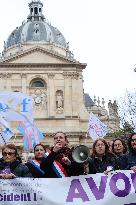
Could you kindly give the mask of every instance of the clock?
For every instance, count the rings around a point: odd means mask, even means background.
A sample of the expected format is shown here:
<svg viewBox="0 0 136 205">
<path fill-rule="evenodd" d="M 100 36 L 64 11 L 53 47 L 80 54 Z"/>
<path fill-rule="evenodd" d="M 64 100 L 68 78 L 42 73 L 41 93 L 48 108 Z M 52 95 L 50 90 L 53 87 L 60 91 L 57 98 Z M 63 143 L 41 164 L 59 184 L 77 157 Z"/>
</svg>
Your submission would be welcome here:
<svg viewBox="0 0 136 205">
<path fill-rule="evenodd" d="M 36 104 L 40 104 L 42 100 L 41 97 L 37 97 L 39 96 L 35 97 L 34 101 L 35 101 Z"/>
</svg>

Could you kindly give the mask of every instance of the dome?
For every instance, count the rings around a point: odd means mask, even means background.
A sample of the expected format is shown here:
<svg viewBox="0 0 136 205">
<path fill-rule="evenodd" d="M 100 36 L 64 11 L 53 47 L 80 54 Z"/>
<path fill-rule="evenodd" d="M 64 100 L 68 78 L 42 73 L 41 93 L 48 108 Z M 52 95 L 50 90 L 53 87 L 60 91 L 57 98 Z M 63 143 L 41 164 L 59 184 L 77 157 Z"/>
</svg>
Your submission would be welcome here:
<svg viewBox="0 0 136 205">
<path fill-rule="evenodd" d="M 61 46 L 65 48 L 67 47 L 67 44 L 65 39 L 61 32 L 56 28 L 49 24 L 42 13 L 42 9 L 43 5 L 40 0 L 32 0 L 29 4 L 30 13 L 27 18 L 27 22 L 23 22 L 21 26 L 16 28 L 10 35 L 8 38 L 7 42 L 5 43 L 4 48 L 6 49 L 13 46 L 18 44 L 29 43 L 41 42 L 46 43 L 54 43 Z"/>
</svg>

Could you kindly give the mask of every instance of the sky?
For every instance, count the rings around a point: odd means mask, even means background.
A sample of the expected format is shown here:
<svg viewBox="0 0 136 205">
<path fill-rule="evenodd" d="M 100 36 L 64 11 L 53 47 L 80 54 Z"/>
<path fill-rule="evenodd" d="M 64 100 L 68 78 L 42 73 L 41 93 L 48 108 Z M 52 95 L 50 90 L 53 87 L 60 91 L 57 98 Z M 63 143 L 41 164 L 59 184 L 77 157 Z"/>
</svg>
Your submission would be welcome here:
<svg viewBox="0 0 136 205">
<path fill-rule="evenodd" d="M 126 89 L 133 90 L 136 86 L 136 73 L 133 71 L 136 66 L 136 0 L 60 0 L 41 0 L 44 4 L 43 13 L 46 18 L 55 27 L 59 29 L 69 43 L 70 49 L 74 54 L 75 59 L 82 63 L 86 63 L 88 67 L 83 71 L 84 83 L 84 92 L 89 94 L 93 100 L 94 95 L 97 97 L 104 98 L 107 103 L 110 98 L 112 100 L 117 99 L 122 95 Z M 0 0 L 0 51 L 3 51 L 3 42 L 6 41 L 11 32 L 17 27 L 21 25 L 23 20 L 26 20 L 29 13 L 28 3 L 32 0 Z"/>
</svg>

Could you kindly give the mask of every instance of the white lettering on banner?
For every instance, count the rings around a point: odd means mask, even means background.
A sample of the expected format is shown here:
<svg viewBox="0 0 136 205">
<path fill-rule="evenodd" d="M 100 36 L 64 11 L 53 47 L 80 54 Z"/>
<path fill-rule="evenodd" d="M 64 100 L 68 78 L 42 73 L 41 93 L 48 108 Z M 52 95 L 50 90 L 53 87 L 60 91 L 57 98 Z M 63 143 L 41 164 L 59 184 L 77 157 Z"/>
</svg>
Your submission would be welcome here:
<svg viewBox="0 0 136 205">
<path fill-rule="evenodd" d="M 113 204 L 120 205 L 136 205 L 136 174 L 131 171 L 118 171 L 113 173 L 111 176 L 106 176 L 102 174 L 88 175 L 81 176 L 75 177 L 68 177 L 49 179 L 47 178 L 43 179 L 23 178 L 19 178 L 7 180 L 0 180 L 0 204 L 3 205 L 10 204 L 10 205 L 14 204 L 29 205 L 44 205 L 42 204 L 51 205 L 109 205 Z"/>
</svg>

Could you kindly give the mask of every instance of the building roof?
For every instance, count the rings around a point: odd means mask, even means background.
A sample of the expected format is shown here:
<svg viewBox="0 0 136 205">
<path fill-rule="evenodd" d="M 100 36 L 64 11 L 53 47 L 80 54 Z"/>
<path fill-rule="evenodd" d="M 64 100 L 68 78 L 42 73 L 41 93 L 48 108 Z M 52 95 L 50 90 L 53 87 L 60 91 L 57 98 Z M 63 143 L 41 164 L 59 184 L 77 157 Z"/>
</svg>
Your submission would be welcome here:
<svg viewBox="0 0 136 205">
<path fill-rule="evenodd" d="M 6 49 L 13 46 L 17 44 L 28 43 L 34 43 L 38 42 L 49 43 L 54 43 L 62 47 L 67 48 L 68 46 L 64 37 L 60 31 L 55 27 L 54 27 L 48 23 L 42 12 L 43 5 L 40 0 L 32 0 L 29 4 L 28 3 L 29 7 L 30 12 L 27 18 L 27 20 L 26 22 L 22 22 L 22 25 L 18 27 L 16 27 L 16 29 L 12 31 L 4 45 L 5 50 Z"/>
<path fill-rule="evenodd" d="M 94 105 L 94 103 L 92 99 L 91 98 L 88 93 L 84 93 L 84 97 L 85 107 L 90 107 Z"/>
</svg>

